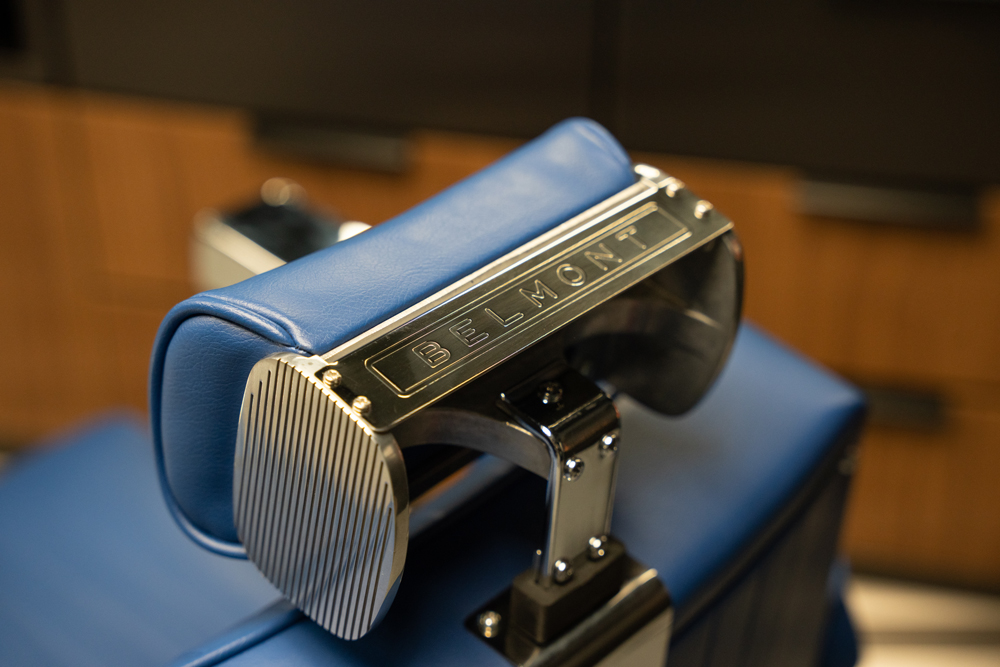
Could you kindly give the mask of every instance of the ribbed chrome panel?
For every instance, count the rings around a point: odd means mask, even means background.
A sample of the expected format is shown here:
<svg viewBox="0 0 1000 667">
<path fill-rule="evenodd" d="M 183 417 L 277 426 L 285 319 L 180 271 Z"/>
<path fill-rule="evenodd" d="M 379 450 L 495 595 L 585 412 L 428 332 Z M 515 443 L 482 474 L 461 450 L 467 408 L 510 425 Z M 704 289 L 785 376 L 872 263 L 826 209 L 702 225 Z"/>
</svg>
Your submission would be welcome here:
<svg viewBox="0 0 1000 667">
<path fill-rule="evenodd" d="M 286 597 L 321 626 L 340 637 L 353 640 L 367 633 L 391 598 L 401 571 L 406 547 L 407 498 L 405 476 L 398 448 L 391 436 L 375 433 L 338 397 L 315 378 L 317 360 L 293 355 L 277 355 L 260 361 L 251 372 L 244 397 L 234 468 L 234 519 L 249 558 Z"/>
</svg>

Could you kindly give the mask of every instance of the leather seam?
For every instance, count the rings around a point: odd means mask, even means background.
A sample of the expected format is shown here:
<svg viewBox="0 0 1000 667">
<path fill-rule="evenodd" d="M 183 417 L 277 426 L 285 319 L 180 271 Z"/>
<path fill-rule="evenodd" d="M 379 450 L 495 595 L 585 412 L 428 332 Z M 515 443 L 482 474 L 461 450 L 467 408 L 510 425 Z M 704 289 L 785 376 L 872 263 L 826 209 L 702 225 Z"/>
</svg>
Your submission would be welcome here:
<svg viewBox="0 0 1000 667">
<path fill-rule="evenodd" d="M 210 551 L 226 556 L 246 559 L 245 547 L 240 543 L 217 538 L 193 523 L 178 503 L 166 473 L 162 437 L 162 420 L 163 370 L 170 345 L 176 333 L 185 322 L 199 316 L 211 317 L 244 329 L 274 344 L 288 347 L 291 352 L 308 353 L 294 344 L 294 337 L 289 334 L 288 329 L 272 319 L 210 294 L 202 294 L 193 302 L 186 302 L 183 308 L 167 317 L 159 333 L 151 366 L 150 389 L 151 409 L 150 418 L 157 472 L 166 505 L 181 529 L 196 543 Z M 216 303 L 246 316 L 248 321 L 261 320 L 269 323 L 288 337 L 286 341 L 277 340 L 263 332 L 246 326 L 248 322 L 240 322 L 240 318 L 225 317 L 211 310 L 207 301 Z"/>
</svg>

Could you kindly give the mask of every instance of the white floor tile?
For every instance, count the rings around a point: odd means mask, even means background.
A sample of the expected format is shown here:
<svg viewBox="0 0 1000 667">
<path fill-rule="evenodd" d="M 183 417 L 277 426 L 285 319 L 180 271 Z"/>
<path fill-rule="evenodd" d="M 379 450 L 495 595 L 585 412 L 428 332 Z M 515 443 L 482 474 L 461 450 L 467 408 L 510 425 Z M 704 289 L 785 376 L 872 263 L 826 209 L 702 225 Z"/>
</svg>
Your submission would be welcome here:
<svg viewBox="0 0 1000 667">
<path fill-rule="evenodd" d="M 1000 667 L 1000 646 L 956 646 L 892 645 L 875 645 L 864 648 L 858 667 Z"/>
<path fill-rule="evenodd" d="M 863 634 L 893 632 L 939 633 L 944 632 L 1000 632 L 1000 596 L 995 596 L 920 584 L 903 583 L 870 577 L 855 576 L 847 592 L 847 602 L 857 627 Z"/>
</svg>

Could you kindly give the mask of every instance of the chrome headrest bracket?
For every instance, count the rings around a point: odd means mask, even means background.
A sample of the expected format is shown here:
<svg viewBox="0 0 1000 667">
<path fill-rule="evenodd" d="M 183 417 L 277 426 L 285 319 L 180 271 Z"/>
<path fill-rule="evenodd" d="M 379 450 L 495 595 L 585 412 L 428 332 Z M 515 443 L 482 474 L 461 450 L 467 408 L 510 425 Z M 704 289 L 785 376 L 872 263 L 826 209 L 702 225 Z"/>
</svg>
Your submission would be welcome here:
<svg viewBox="0 0 1000 667">
<path fill-rule="evenodd" d="M 557 367 L 501 394 L 502 407 L 546 446 L 550 459 L 547 498 L 549 513 L 546 543 L 537 567 L 537 581 L 547 587 L 553 582 L 562 583 L 573 578 L 573 558 L 591 549 L 596 560 L 604 555 L 604 547 L 610 527 L 618 460 L 619 415 L 611 399 L 591 381 L 572 369 Z"/>
<path fill-rule="evenodd" d="M 247 382 L 236 445 L 233 498 L 236 527 L 249 557 L 266 577 L 313 620 L 337 636 L 354 640 L 366 634 L 389 607 L 402 574 L 407 545 L 410 504 L 401 448 L 422 444 L 455 444 L 498 456 L 548 479 L 548 538 L 512 604 L 553 619 L 546 595 L 588 613 L 644 576 L 609 535 L 619 451 L 619 414 L 601 383 L 609 383 L 669 415 L 685 411 L 702 395 L 722 365 L 738 323 L 742 282 L 741 253 L 729 220 L 689 192 L 679 180 L 640 164 L 635 184 L 333 350 L 312 357 L 284 353 L 265 358 L 254 367 Z M 527 633 L 545 644 L 567 628 L 544 619 Z"/>
</svg>

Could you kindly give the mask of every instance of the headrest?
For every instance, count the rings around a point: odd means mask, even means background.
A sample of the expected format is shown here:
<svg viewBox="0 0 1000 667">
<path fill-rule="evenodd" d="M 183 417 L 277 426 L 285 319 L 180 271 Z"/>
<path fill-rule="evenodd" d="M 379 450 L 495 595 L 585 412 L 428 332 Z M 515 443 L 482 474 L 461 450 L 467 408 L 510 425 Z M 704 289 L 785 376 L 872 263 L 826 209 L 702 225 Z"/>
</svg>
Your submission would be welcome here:
<svg viewBox="0 0 1000 667">
<path fill-rule="evenodd" d="M 233 466 L 236 436 L 246 380 L 256 362 L 273 353 L 321 354 L 394 315 L 634 183 L 632 164 L 624 150 L 602 127 L 589 120 L 575 119 L 566 121 L 492 165 L 403 214 L 349 240 L 233 286 L 196 295 L 173 308 L 160 326 L 151 361 L 150 394 L 154 446 L 167 504 L 185 531 L 201 545 L 225 555 L 244 556 L 233 519 Z"/>
</svg>

